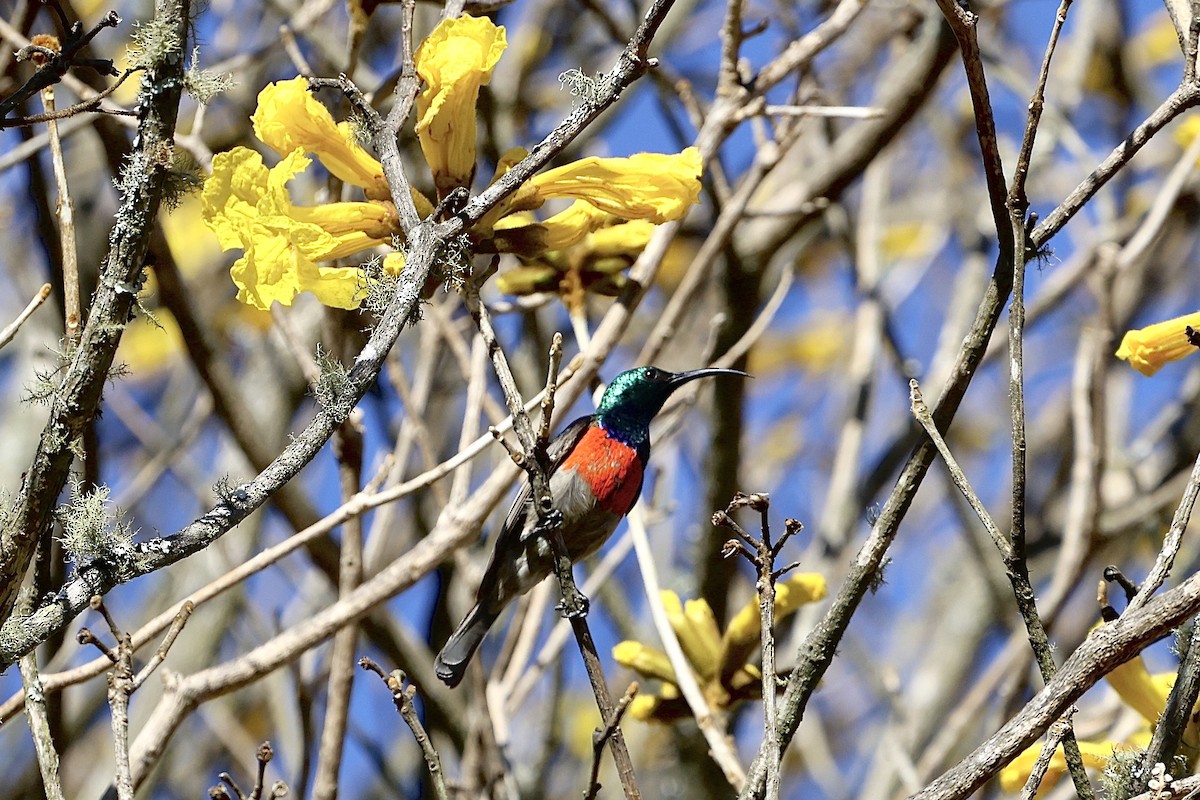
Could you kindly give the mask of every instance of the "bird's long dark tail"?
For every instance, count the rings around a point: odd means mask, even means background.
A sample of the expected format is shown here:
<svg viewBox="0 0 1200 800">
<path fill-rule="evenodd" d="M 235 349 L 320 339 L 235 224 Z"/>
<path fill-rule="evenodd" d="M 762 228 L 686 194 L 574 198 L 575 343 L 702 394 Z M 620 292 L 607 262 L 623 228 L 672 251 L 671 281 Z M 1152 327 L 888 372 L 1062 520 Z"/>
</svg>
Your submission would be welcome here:
<svg viewBox="0 0 1200 800">
<path fill-rule="evenodd" d="M 452 688 L 457 686 L 461 681 L 469 663 L 488 631 L 499 615 L 485 610 L 477 603 L 450 637 L 435 660 L 435 670 L 438 678 Z"/>
</svg>

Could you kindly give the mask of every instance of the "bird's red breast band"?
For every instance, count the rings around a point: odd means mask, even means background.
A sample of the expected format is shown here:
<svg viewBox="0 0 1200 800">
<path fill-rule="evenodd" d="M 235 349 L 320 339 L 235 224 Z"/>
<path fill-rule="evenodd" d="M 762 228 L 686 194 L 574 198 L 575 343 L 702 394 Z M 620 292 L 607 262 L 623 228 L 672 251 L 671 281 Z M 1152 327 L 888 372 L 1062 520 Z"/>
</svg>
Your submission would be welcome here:
<svg viewBox="0 0 1200 800">
<path fill-rule="evenodd" d="M 642 481 L 643 467 L 634 448 L 613 437 L 601 426 L 594 426 L 587 431 L 560 468 L 574 471 L 587 481 L 600 506 L 609 511 L 623 516 L 628 513 L 637 500 Z"/>
</svg>

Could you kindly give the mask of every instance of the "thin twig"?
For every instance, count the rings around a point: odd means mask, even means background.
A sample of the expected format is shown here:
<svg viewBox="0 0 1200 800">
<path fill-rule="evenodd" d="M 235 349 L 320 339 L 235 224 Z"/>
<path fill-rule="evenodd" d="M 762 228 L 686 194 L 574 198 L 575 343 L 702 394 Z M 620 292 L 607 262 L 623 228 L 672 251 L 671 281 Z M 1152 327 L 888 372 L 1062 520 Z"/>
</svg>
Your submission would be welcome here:
<svg viewBox="0 0 1200 800">
<path fill-rule="evenodd" d="M 119 800 L 134 800 L 134 790 L 129 753 L 129 700 L 134 688 L 134 679 L 132 659 L 132 644 L 128 633 L 118 636 L 117 650 L 118 660 L 113 670 L 108 673 L 108 698 L 111 711 L 111 725 L 113 733 L 115 758 L 114 784 Z"/>
<path fill-rule="evenodd" d="M 252 791 L 252 800 L 256 800 L 262 797 L 263 789 L 265 785 L 265 772 L 267 766 L 273 758 L 273 749 L 269 741 L 266 741 L 261 744 L 256 752 L 256 758 L 257 766 L 254 787 Z"/>
<path fill-rule="evenodd" d="M 391 693 L 394 705 L 412 732 L 428 768 L 435 795 L 439 800 L 449 800 L 449 792 L 446 785 L 440 758 L 421 722 L 413 702 L 416 692 L 415 686 L 405 684 L 407 677 L 403 671 L 395 670 L 389 675 L 372 659 L 364 657 L 357 662 L 361 668 L 375 673 L 381 678 Z"/>
<path fill-rule="evenodd" d="M 0 331 L 0 349 L 11 342 L 20 328 L 45 301 L 50 296 L 52 289 L 51 284 L 45 283 L 39 290 L 13 322 Z"/>
<path fill-rule="evenodd" d="M 585 793 L 585 800 L 595 800 L 601 788 L 598 777 L 605 745 L 614 734 L 619 730 L 621 721 L 629 706 L 639 691 L 639 686 L 638 682 L 632 682 L 617 704 L 613 717 L 605 722 L 603 728 L 596 729 L 593 736 L 593 755 L 591 769 L 588 781 L 588 788 Z"/>
<path fill-rule="evenodd" d="M 1006 205 L 1006 184 L 984 66 L 977 38 L 978 15 L 953 0 L 936 0 L 958 42 L 973 108 L 977 138 L 980 148 L 989 202 L 999 247 L 999 261 L 1003 264 L 1011 263 L 1013 243 Z"/>
<path fill-rule="evenodd" d="M 54 110 L 50 108 L 44 113 L 15 118 L 0 120 L 0 129 L 9 128 L 24 127 L 77 117 L 87 112 L 95 111 L 100 113 L 117 116 L 135 116 L 136 112 L 120 108 L 102 108 L 103 101 L 111 95 L 131 76 L 139 70 L 128 69 L 116 81 L 101 91 L 94 93 L 89 97 L 64 109 Z M 93 117 L 85 121 L 89 124 L 94 124 Z"/>
<path fill-rule="evenodd" d="M 764 719 L 764 739 L 760 751 L 767 754 L 764 796 L 767 800 L 778 800 L 781 789 L 780 759 L 782 754 L 779 743 L 777 700 L 778 688 L 775 660 L 775 583 L 777 576 L 774 564 L 779 549 L 771 543 L 768 518 L 769 496 L 762 493 L 744 495 L 739 493 L 730 503 L 726 510 L 713 515 L 713 524 L 734 531 L 758 573 L 756 586 L 760 615 L 760 630 L 762 654 L 762 680 Z M 761 538 L 750 537 L 731 516 L 733 511 L 746 505 L 761 512 Z M 789 524 L 780 545 L 799 529 Z"/>
<path fill-rule="evenodd" d="M 1035 595 L 1029 577 L 1024 557 L 1024 551 L 1014 537 L 1004 537 L 970 485 L 942 437 L 925 403 L 916 380 L 911 380 L 910 385 L 913 414 L 924 428 L 945 460 L 955 483 L 985 526 L 1001 553 L 1017 606 L 1026 627 L 1028 638 L 1044 682 L 1049 683 L 1056 673 L 1052 651 L 1042 620 L 1037 611 Z M 1064 753 L 1070 767 L 1074 759 L 1075 768 L 1071 771 L 1080 797 L 1092 797 L 1090 783 L 1083 769 L 1082 759 L 1074 734 L 1069 731 L 1063 737 Z"/>
<path fill-rule="evenodd" d="M 807 116 L 829 118 L 866 119 L 882 117 L 885 113 L 885 109 L 876 107 L 852 106 L 791 105 L 778 106 L 768 105 L 761 110 L 767 115 L 802 117 Z"/>
<path fill-rule="evenodd" d="M 256 748 L 256 772 L 254 786 L 250 792 L 245 792 L 228 772 L 219 773 L 218 778 L 225 786 L 218 785 L 210 788 L 208 793 L 210 797 L 219 800 L 223 798 L 228 799 L 229 795 L 225 787 L 229 788 L 239 800 L 260 800 L 264 797 L 266 767 L 274 757 L 273 749 L 269 741 L 265 741 Z M 273 800 L 287 796 L 289 792 L 287 784 L 282 781 L 278 780 L 272 784 L 270 792 L 265 795 L 268 800 Z"/>
<path fill-rule="evenodd" d="M 81 25 L 67 25 L 65 18 L 61 16 L 59 21 L 65 33 L 55 48 L 26 43 L 16 54 L 16 61 L 32 60 L 39 68 L 20 88 L 0 100 L 0 126 L 11 121 L 3 119 L 30 97 L 62 80 L 71 69 L 84 68 L 94 70 L 102 75 L 116 77 L 118 73 L 111 60 L 88 58 L 79 54 L 103 29 L 114 28 L 120 24 L 121 18 L 111 10 L 86 32 Z"/>
<path fill-rule="evenodd" d="M 1022 790 L 1021 795 L 1022 800 L 1031 800 L 1035 797 L 1048 769 L 1050 763 L 1064 736 L 1071 730 L 1070 719 L 1075 710 L 1073 706 L 1063 718 L 1051 725 L 1046 736 L 1046 740 L 1038 757 Z"/>
<path fill-rule="evenodd" d="M 1200 494 L 1200 455 L 1198 455 L 1183 495 L 1174 514 L 1171 524 L 1164 538 L 1163 544 L 1152 568 L 1136 594 L 1128 603 L 1127 610 L 1139 608 L 1146 605 L 1151 595 L 1161 587 L 1169 574 L 1182 542 L 1182 538 L 1187 528 L 1197 498 Z"/>
<path fill-rule="evenodd" d="M 1019 210 L 1022 221 L 1029 202 L 1025 190 L 1031 161 L 1033 148 L 1045 103 L 1045 88 L 1047 84 L 1050 64 L 1072 0 L 1061 0 L 1045 51 L 1036 87 L 1028 107 L 1027 120 L 1012 182 L 1008 195 L 1008 205 L 1014 214 Z"/>
<path fill-rule="evenodd" d="M 738 92 L 744 92 L 741 83 L 739 68 L 740 54 L 742 42 L 745 37 L 742 22 L 745 0 L 727 0 L 722 25 L 719 35 L 721 50 L 718 66 L 718 75 L 717 96 L 728 96 Z"/>
<path fill-rule="evenodd" d="M 39 673 L 36 653 L 28 653 L 19 660 L 19 668 L 25 696 L 25 708 L 44 790 L 47 800 L 65 800 L 60 773 L 60 758 L 54 743 L 47 706 L 47 699 Z M 34 591 L 31 586 L 26 586 L 18 602 L 18 612 L 27 613 L 32 604 Z"/>
<path fill-rule="evenodd" d="M 350 715 L 349 711 L 354 673 L 354 653 L 358 639 L 358 625 L 350 624 L 336 632 L 330 654 L 330 662 L 326 696 L 326 711 L 320 738 L 316 776 L 313 783 L 313 796 L 322 800 L 334 800 L 338 795 L 339 777 Z M 362 479 L 364 435 L 361 420 L 354 414 L 336 432 L 333 440 L 341 491 L 344 501 L 358 493 Z M 338 597 L 348 596 L 363 580 L 363 535 L 361 517 L 355 517 L 343 524 L 338 583 Z"/>
<path fill-rule="evenodd" d="M 1200 104 L 1200 83 L 1192 82 L 1179 86 L 1105 158 L 1057 207 L 1038 224 L 1029 235 L 1029 246 L 1035 250 L 1042 248 L 1113 176 L 1125 166 L 1156 133 L 1186 111 Z"/>
<path fill-rule="evenodd" d="M 532 663 L 524 664 L 509 663 L 513 668 L 506 671 L 497 689 L 498 695 L 504 698 L 503 711 L 509 715 L 515 714 L 524 704 L 546 671 L 554 670 L 560 661 L 560 654 L 568 639 L 572 635 L 568 622 L 560 618 L 548 633 Z M 611 543 L 597 565 L 590 570 L 582 588 L 585 594 L 589 596 L 596 591 L 614 574 L 633 548 L 632 536 L 627 532 Z"/>
<path fill-rule="evenodd" d="M 81 310 L 78 260 L 73 203 L 69 189 L 57 121 L 51 118 L 46 124 L 49 136 L 51 159 L 57 192 L 56 211 L 58 215 L 65 314 L 65 340 L 68 353 L 77 345 L 81 331 Z M 55 110 L 55 91 L 51 86 L 42 90 L 42 102 L 47 113 L 52 115 Z"/>
<path fill-rule="evenodd" d="M 999 530 L 994 520 L 970 485 L 966 477 L 938 429 L 926 404 L 921 390 L 917 381 L 913 378 L 910 382 L 910 393 L 911 409 L 914 417 L 923 427 L 946 464 L 952 480 L 983 524 L 993 542 L 1006 561 L 1010 558 L 1011 548 L 1010 542 Z"/>
<path fill-rule="evenodd" d="M 36 757 L 42 780 L 42 787 L 47 800 L 65 800 L 59 770 L 59 758 L 50 728 L 45 695 L 42 691 L 34 652 L 22 657 L 18 663 L 25 692 L 25 709 L 34 745 Z"/>
<path fill-rule="evenodd" d="M 547 374 L 547 380 L 541 403 L 541 409 L 540 426 L 537 433 L 537 450 L 544 454 L 550 439 L 558 374 L 563 354 L 563 338 L 560 332 L 555 332 L 549 350 Z"/>
<path fill-rule="evenodd" d="M 195 607 L 193 602 L 189 601 L 184 602 L 176 614 L 161 643 L 151 658 L 135 676 L 132 683 L 132 690 L 136 691 L 164 660 L 179 635 L 182 631 Z"/>
</svg>

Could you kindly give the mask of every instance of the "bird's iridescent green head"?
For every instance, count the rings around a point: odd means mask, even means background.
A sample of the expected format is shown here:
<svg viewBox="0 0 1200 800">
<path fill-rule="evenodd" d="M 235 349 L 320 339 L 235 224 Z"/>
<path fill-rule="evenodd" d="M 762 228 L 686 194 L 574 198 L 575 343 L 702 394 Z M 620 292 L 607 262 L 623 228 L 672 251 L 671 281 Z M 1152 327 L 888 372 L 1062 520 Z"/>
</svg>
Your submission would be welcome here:
<svg viewBox="0 0 1200 800">
<path fill-rule="evenodd" d="M 651 366 L 644 366 L 628 370 L 618 375 L 610 384 L 603 395 L 597 409 L 597 417 L 606 425 L 639 432 L 647 430 L 651 420 L 657 415 L 671 394 L 682 385 L 699 378 L 725 374 L 749 377 L 746 373 L 735 370 L 710 368 L 678 373 L 673 373 Z"/>
</svg>

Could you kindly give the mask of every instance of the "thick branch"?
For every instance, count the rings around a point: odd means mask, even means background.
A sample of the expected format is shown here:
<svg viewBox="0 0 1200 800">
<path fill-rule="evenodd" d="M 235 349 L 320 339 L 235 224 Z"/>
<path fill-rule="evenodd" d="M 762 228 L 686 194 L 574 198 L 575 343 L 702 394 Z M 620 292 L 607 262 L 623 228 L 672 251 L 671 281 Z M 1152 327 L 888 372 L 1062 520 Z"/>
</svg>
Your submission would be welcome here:
<svg viewBox="0 0 1200 800">
<path fill-rule="evenodd" d="M 7 619 L 12 611 L 19 585 L 36 543 L 50 525 L 53 507 L 65 484 L 74 455 L 72 446 L 96 414 L 113 359 L 140 283 L 149 239 L 170 170 L 176 119 L 183 85 L 183 65 L 190 5 L 189 0 L 156 0 L 155 17 L 163 26 L 162 56 L 147 70 L 139 97 L 140 116 L 137 142 L 121 179 L 123 198 L 109 241 L 109 249 L 85 329 L 62 384 L 52 400 L 50 416 L 23 481 L 12 516 L 0 535 L 0 618 Z"/>
<path fill-rule="evenodd" d="M 1001 768 L 1044 733 L 1081 695 L 1115 667 L 1133 658 L 1144 648 L 1165 635 L 1200 610 L 1200 574 L 1192 576 L 1179 586 L 1160 595 L 1140 609 L 1123 614 L 1120 618 L 1095 630 L 1061 667 L 1053 679 L 1009 722 L 956 766 L 913 796 L 914 800 L 956 800 L 969 796 L 997 774 Z"/>
</svg>

